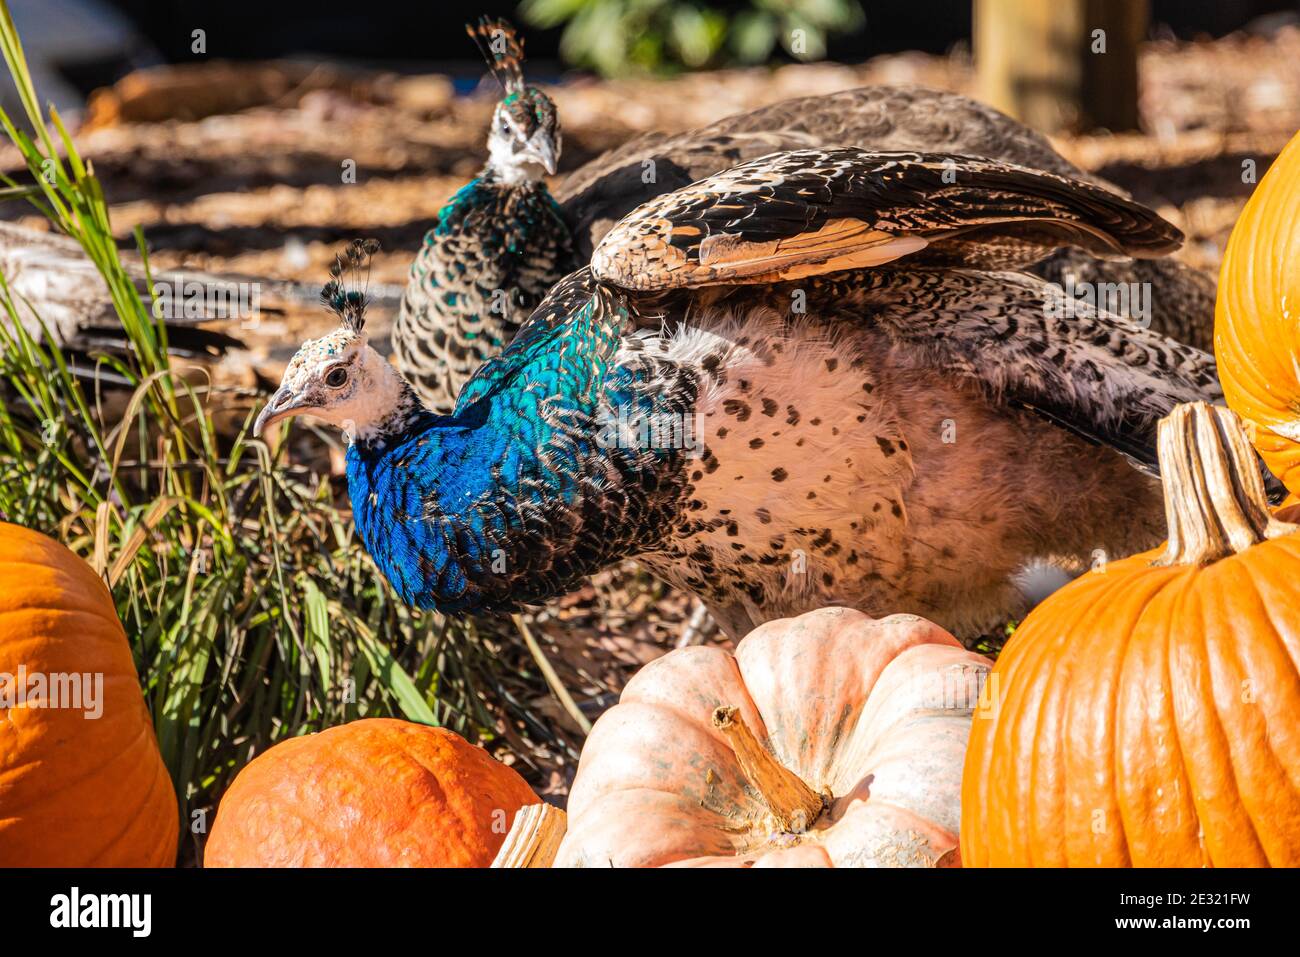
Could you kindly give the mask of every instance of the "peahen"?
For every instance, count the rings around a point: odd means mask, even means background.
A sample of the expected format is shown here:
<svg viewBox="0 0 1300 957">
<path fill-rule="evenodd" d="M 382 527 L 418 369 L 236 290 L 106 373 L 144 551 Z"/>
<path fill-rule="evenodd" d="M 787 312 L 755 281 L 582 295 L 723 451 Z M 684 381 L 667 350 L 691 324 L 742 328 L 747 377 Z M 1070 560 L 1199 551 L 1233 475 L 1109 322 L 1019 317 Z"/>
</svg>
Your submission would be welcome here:
<svg viewBox="0 0 1300 957">
<path fill-rule="evenodd" d="M 1182 240 L 1176 229 L 1146 208 L 1098 187 L 1045 172 L 956 155 L 836 149 L 779 153 L 740 165 L 642 205 L 608 232 L 585 267 L 557 284 L 504 353 L 486 363 L 464 387 L 454 414 L 442 417 L 422 406 L 412 386 L 365 341 L 363 295 L 343 285 L 344 267 L 360 269 L 367 248 L 354 243 L 324 295 L 343 320 L 339 330 L 302 346 L 255 424 L 258 431 L 288 416 L 309 413 L 348 430 L 347 480 L 358 531 L 379 567 L 405 602 L 450 613 L 508 611 L 561 593 L 586 575 L 630 556 L 666 580 L 699 595 L 725 631 L 735 637 L 759 622 L 829 604 L 923 615 L 960 634 L 973 634 L 1022 610 L 1012 575 L 1037 556 L 1124 555 L 1158 541 L 1164 526 L 1158 484 L 1152 477 L 1155 424 L 1177 402 L 1220 397 L 1212 357 L 1064 298 L 1050 284 L 1011 269 L 1067 242 L 1099 255 L 1163 256 Z"/>
<path fill-rule="evenodd" d="M 438 223 L 428 232 L 412 267 L 392 333 L 393 352 L 399 365 L 431 408 L 450 411 L 458 391 L 483 361 L 499 353 L 553 284 L 575 267 L 571 235 L 542 177 L 554 173 L 562 141 L 555 106 L 545 94 L 523 82 L 523 42 L 507 23 L 485 17 L 467 28 L 505 92 L 496 106 L 488 138 L 489 160 L 480 175 L 458 191 L 439 213 Z"/>
<path fill-rule="evenodd" d="M 431 409 L 451 411 L 461 386 L 484 360 L 498 353 L 553 284 L 586 262 L 606 230 L 639 204 L 719 171 L 779 150 L 857 146 L 880 150 L 917 150 L 975 155 L 1043 170 L 1116 190 L 1061 158 L 1044 137 L 1002 113 L 960 95 L 914 87 L 870 87 L 781 102 L 680 134 L 647 133 L 571 172 L 552 197 L 541 177 L 552 170 L 561 145 L 555 105 L 544 93 L 523 84 L 522 43 L 507 22 L 484 20 L 469 29 L 507 93 L 496 110 L 488 142 L 490 158 L 481 176 L 459 191 L 443 211 L 416 258 L 392 337 L 398 365 Z M 1035 274 L 1082 294 L 1104 282 L 1142 290 L 1143 319 L 1155 330 L 1208 351 L 1211 343 L 1215 289 L 1214 279 L 1171 259 L 1141 259 L 1069 249 L 1045 250 L 1042 262 L 1025 264 Z"/>
</svg>

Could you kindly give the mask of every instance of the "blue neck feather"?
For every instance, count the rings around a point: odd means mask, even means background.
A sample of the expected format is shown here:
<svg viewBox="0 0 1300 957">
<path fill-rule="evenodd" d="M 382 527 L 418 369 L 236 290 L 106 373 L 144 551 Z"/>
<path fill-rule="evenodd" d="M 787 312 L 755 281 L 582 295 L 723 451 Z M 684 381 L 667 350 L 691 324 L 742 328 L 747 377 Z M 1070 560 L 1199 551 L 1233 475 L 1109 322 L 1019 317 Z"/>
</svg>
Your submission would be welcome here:
<svg viewBox="0 0 1300 957">
<path fill-rule="evenodd" d="M 679 389 L 666 393 L 650 368 L 620 368 L 612 364 L 626 312 L 587 282 L 584 305 L 566 314 L 533 319 L 506 352 L 487 363 L 463 390 L 455 415 L 439 417 L 423 409 L 398 417 L 374 439 L 352 444 L 347 455 L 348 484 L 359 533 L 377 564 L 406 603 L 451 613 L 479 610 L 505 611 L 561 593 L 585 576 L 659 541 L 671 526 L 682 495 L 682 450 L 651 451 L 602 447 L 598 420 L 621 407 L 651 413 L 667 402 L 694 401 Z"/>
</svg>

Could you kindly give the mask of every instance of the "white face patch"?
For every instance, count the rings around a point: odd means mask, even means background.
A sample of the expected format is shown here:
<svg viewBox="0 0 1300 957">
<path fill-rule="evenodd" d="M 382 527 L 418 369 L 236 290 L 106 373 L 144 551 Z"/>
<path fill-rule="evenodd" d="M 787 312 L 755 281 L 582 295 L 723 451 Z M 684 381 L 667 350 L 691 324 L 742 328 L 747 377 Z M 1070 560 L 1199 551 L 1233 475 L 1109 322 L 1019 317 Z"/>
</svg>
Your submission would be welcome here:
<svg viewBox="0 0 1300 957">
<path fill-rule="evenodd" d="M 541 181 L 547 173 L 543 166 L 526 155 L 514 152 L 514 134 L 499 134 L 495 132 L 489 140 L 489 165 L 495 172 L 501 181 L 510 185 L 521 185 Z"/>
<path fill-rule="evenodd" d="M 561 148 L 558 127 L 550 131 L 540 124 L 530 133 L 526 130 L 521 133 L 516 120 L 508 116 L 503 103 L 495 110 L 488 140 L 489 161 L 487 165 L 501 182 L 511 186 L 519 186 L 540 182 L 548 173 L 542 157 L 547 156 L 553 167 Z"/>
<path fill-rule="evenodd" d="M 289 362 L 282 377 L 282 386 L 287 386 L 298 392 L 310 384 L 311 380 L 327 366 L 350 357 L 365 343 L 364 337 L 346 328 L 340 328 L 322 337 L 304 342 Z"/>
<path fill-rule="evenodd" d="M 317 417 L 343 430 L 351 440 L 368 438 L 409 401 L 409 388 L 391 364 L 368 344 L 364 336 L 343 327 L 321 338 L 305 342 L 291 360 L 282 379 L 282 389 L 287 388 L 293 395 L 296 403 L 305 403 L 300 411 Z M 341 384 L 330 384 L 338 376 L 337 369 L 347 376 Z"/>
</svg>

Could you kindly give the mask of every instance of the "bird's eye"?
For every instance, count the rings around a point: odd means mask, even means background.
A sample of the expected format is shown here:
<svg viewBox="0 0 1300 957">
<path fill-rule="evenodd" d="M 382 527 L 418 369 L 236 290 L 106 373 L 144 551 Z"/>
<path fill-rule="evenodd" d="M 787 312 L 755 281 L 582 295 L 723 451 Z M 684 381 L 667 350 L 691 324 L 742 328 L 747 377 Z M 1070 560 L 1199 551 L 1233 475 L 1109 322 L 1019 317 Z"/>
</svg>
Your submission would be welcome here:
<svg viewBox="0 0 1300 957">
<path fill-rule="evenodd" d="M 503 117 L 500 122 L 500 131 L 503 133 L 510 133 L 510 128 L 508 122 Z"/>
<path fill-rule="evenodd" d="M 347 382 L 348 376 L 347 370 L 341 366 L 336 366 L 327 373 L 325 377 L 325 383 L 332 388 L 338 388 L 343 386 Z"/>
</svg>

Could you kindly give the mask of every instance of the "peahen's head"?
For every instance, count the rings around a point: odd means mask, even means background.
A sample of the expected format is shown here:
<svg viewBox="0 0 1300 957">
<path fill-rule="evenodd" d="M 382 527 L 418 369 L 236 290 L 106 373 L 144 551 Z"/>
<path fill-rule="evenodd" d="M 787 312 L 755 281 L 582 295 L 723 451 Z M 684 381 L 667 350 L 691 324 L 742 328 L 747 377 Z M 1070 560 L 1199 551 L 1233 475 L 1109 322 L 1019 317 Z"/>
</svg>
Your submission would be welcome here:
<svg viewBox="0 0 1300 957">
<path fill-rule="evenodd" d="M 495 109 L 488 138 L 489 169 L 506 182 L 532 182 L 554 173 L 561 147 L 561 135 L 557 111 L 554 102 L 538 89 L 525 85 L 522 68 L 523 58 L 523 41 L 508 22 L 484 17 L 478 23 L 468 25 L 467 30 L 482 52 L 492 73 L 502 85 L 505 95 Z"/>
<path fill-rule="evenodd" d="M 412 403 L 410 388 L 384 357 L 369 345 L 363 330 L 366 304 L 365 279 L 368 275 L 370 259 L 379 246 L 376 240 L 354 240 L 337 258 L 321 294 L 322 301 L 340 317 L 341 327 L 324 336 L 303 343 L 286 368 L 279 389 L 274 393 L 255 421 L 253 433 L 259 436 L 269 425 L 291 416 L 310 414 L 342 429 L 353 439 L 366 437 L 390 425 L 394 417 Z"/>
</svg>

